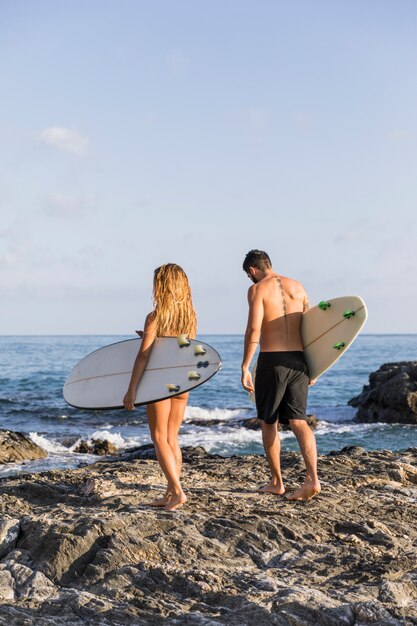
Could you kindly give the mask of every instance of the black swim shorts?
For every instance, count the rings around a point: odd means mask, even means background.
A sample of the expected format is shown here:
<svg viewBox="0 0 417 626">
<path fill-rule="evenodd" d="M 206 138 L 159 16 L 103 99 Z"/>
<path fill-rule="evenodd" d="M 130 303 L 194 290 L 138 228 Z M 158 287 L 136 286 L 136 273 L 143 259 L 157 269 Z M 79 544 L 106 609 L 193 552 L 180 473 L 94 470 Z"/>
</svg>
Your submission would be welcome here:
<svg viewBox="0 0 417 626">
<path fill-rule="evenodd" d="M 301 419 L 306 420 L 306 409 L 309 380 L 307 365 L 302 351 L 287 351 L 283 352 L 261 352 L 258 358 L 255 381 L 255 395 L 258 418 L 272 425 L 278 418 L 281 423 L 288 424 L 290 419 Z"/>
</svg>

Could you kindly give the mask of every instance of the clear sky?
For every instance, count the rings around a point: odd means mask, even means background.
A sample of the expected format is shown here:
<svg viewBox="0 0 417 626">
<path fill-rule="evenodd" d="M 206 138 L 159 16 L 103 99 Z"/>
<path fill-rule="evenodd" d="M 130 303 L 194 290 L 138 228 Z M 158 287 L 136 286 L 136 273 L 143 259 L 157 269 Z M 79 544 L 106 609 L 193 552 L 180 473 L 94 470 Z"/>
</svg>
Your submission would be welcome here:
<svg viewBox="0 0 417 626">
<path fill-rule="evenodd" d="M 199 333 L 243 333 L 246 322 L 248 281 L 240 266 L 249 248 L 265 249 L 271 256 L 275 271 L 303 282 L 314 304 L 322 299 L 351 294 L 362 295 L 370 308 L 366 332 L 417 332 L 416 252 L 417 248 L 417 0 L 4 0 L 0 1 L 0 334 L 131 334 L 151 308 L 152 269 L 165 262 L 181 263 L 190 278 L 199 319 Z"/>
</svg>

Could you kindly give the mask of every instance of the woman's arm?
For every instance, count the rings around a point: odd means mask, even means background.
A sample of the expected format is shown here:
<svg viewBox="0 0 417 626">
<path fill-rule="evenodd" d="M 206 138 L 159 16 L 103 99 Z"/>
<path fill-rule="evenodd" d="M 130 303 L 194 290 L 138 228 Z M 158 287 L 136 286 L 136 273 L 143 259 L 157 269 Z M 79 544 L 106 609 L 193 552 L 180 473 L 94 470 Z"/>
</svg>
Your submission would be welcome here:
<svg viewBox="0 0 417 626">
<path fill-rule="evenodd" d="M 156 336 L 156 326 L 154 313 L 152 312 L 147 316 L 142 337 L 142 341 L 136 358 L 134 364 L 128 389 L 124 397 L 123 402 L 125 408 L 131 410 L 135 409 L 134 404 L 136 395 L 136 391 L 148 361 Z"/>
</svg>

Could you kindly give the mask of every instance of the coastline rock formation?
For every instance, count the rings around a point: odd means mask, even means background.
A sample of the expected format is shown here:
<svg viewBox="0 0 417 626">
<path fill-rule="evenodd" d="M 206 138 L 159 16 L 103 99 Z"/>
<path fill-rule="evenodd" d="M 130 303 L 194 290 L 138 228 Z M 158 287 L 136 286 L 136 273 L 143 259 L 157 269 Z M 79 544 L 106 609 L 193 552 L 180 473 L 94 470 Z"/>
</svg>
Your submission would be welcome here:
<svg viewBox="0 0 417 626">
<path fill-rule="evenodd" d="M 26 460 L 33 460 L 47 457 L 47 452 L 22 433 L 6 430 L 0 430 L 0 464 L 23 461 Z"/>
<path fill-rule="evenodd" d="M 75 448 L 74 451 L 76 453 L 100 455 L 98 456 L 112 455 L 117 453 L 117 449 L 115 445 L 106 439 L 92 439 L 91 443 L 85 440 L 81 440 Z"/>
<path fill-rule="evenodd" d="M 358 409 L 354 419 L 358 422 L 376 422 L 417 424 L 417 361 L 409 362 L 388 363 L 381 366 L 377 371 L 370 374 L 369 385 L 365 385 L 360 395 L 350 400 L 348 404 Z"/>
<path fill-rule="evenodd" d="M 201 449 L 185 449 L 183 484 L 189 499 L 184 507 L 172 513 L 150 507 L 148 502 L 165 490 L 158 463 L 138 456 L 146 449 L 103 460 L 87 467 L 13 476 L 0 480 L 0 624 L 11 626 L 134 626 L 142 625 L 318 626 L 417 626 L 417 571 L 415 553 L 417 538 L 417 448 L 398 453 L 350 447 L 319 458 L 323 491 L 318 497 L 307 503 L 290 502 L 284 498 L 255 491 L 269 477 L 266 458 L 256 455 L 226 458 L 210 456 Z M 304 479 L 304 467 L 299 453 L 283 453 L 283 476 L 289 492 Z"/>
</svg>

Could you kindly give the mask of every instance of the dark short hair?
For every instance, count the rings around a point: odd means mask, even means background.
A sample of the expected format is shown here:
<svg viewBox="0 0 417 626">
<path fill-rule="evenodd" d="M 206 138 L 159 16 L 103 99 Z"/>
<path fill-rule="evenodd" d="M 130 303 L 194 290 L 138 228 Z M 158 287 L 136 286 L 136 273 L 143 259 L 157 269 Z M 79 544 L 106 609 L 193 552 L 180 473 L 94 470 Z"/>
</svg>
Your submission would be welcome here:
<svg viewBox="0 0 417 626">
<path fill-rule="evenodd" d="M 247 273 L 250 267 L 254 267 L 261 270 L 267 269 L 272 267 L 272 264 L 270 258 L 266 252 L 257 249 L 253 249 L 247 253 L 243 262 L 243 270 Z"/>
</svg>

